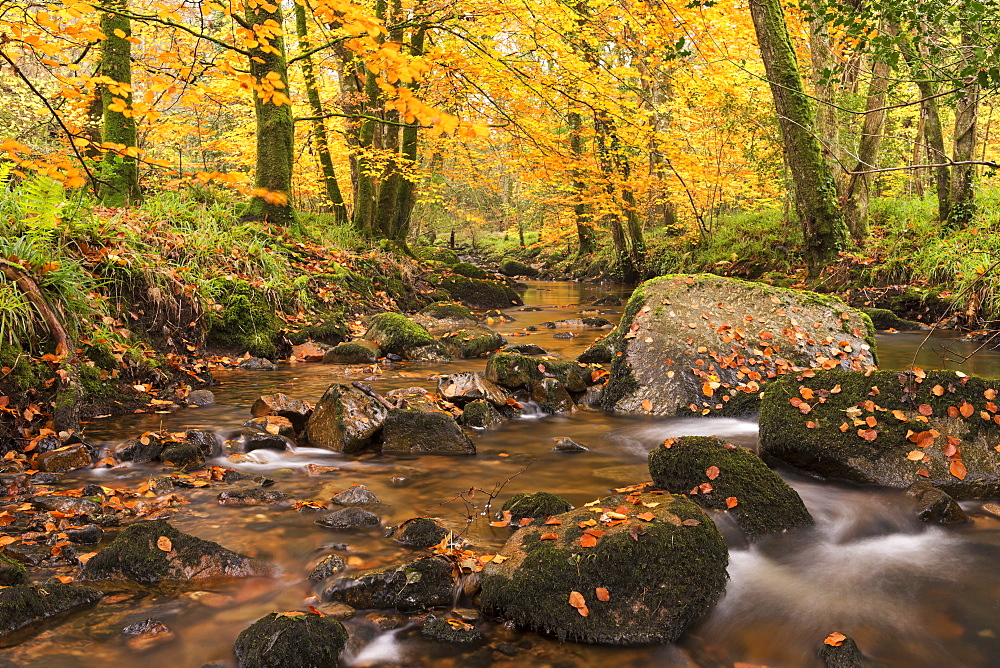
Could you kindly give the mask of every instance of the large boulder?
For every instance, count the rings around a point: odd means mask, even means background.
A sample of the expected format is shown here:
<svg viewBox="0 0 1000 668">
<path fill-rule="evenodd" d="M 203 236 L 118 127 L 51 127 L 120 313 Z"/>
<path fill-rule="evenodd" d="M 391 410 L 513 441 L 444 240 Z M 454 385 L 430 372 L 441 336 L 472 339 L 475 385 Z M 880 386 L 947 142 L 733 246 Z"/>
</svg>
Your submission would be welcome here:
<svg viewBox="0 0 1000 668">
<path fill-rule="evenodd" d="M 378 361 L 380 351 L 377 345 L 368 341 L 359 339 L 340 344 L 327 351 L 322 358 L 323 364 L 372 364 Z"/>
<path fill-rule="evenodd" d="M 238 668 L 336 668 L 340 665 L 339 657 L 348 640 L 347 632 L 341 623 L 331 618 L 308 613 L 283 612 L 270 614 L 258 620 L 238 635 L 234 648 Z"/>
<path fill-rule="evenodd" d="M 441 336 L 439 340 L 454 357 L 470 358 L 481 357 L 499 349 L 507 343 L 507 339 L 498 333 L 486 327 L 478 327 L 451 331 Z"/>
<path fill-rule="evenodd" d="M 465 426 L 476 429 L 496 429 L 505 423 L 505 418 L 491 403 L 483 400 L 477 400 L 466 404 L 463 409 L 463 413 L 459 418 L 460 423 Z"/>
<path fill-rule="evenodd" d="M 397 609 L 403 612 L 416 612 L 436 606 L 450 605 L 453 599 L 454 581 L 451 564 L 442 557 L 433 556 L 423 558 L 398 566 L 370 570 L 339 579 L 326 588 L 323 593 L 324 600 L 338 600 L 359 609 Z"/>
<path fill-rule="evenodd" d="M 466 306 L 453 302 L 434 302 L 421 310 L 413 319 L 429 329 L 475 327 L 478 323 L 474 314 Z"/>
<path fill-rule="evenodd" d="M 590 369 L 575 362 L 565 362 L 549 359 L 541 359 L 515 353 L 497 353 L 489 358 L 485 371 L 486 379 L 501 386 L 512 389 L 531 389 L 535 381 L 551 378 L 555 378 L 562 382 L 569 392 L 582 392 L 586 390 L 590 376 Z"/>
<path fill-rule="evenodd" d="M 46 621 L 70 611 L 90 606 L 99 601 L 104 595 L 100 590 L 71 584 L 51 583 L 34 587 L 22 583 L 0 589 L 0 647 L 15 643 L 26 635 L 44 625 Z"/>
<path fill-rule="evenodd" d="M 81 570 L 79 579 L 83 581 L 113 581 L 128 580 L 143 584 L 154 584 L 164 581 L 185 581 L 193 579 L 224 577 L 230 578 L 268 576 L 274 574 L 274 567 L 266 562 L 233 552 L 216 543 L 182 533 L 163 520 L 137 522 L 128 527 L 106 547 L 90 559 Z"/>
<path fill-rule="evenodd" d="M 503 275 L 510 277 L 524 276 L 525 277 L 534 277 L 538 275 L 538 270 L 526 264 L 513 260 L 507 260 L 500 265 L 499 270 Z"/>
<path fill-rule="evenodd" d="M 541 522 L 552 516 L 563 514 L 572 510 L 572 506 L 565 498 L 549 492 L 535 492 L 533 493 L 520 493 L 516 494 L 505 502 L 500 510 L 505 514 L 510 513 L 509 523 L 515 526 L 519 525 L 522 520 L 528 518 Z"/>
<path fill-rule="evenodd" d="M 637 493 L 603 498 L 595 504 L 555 516 L 545 524 L 531 524 L 515 532 L 498 555 L 482 572 L 481 605 L 486 612 L 514 622 L 518 626 L 577 641 L 619 645 L 673 642 L 714 605 L 726 587 L 728 554 L 723 539 L 713 522 L 690 500 L 666 494 Z"/>
<path fill-rule="evenodd" d="M 316 405 L 306 425 L 306 436 L 312 445 L 338 452 L 355 452 L 364 448 L 371 443 L 373 437 L 381 428 L 388 410 L 374 398 L 350 386 L 339 384 L 332 384 L 326 391 Z"/>
<path fill-rule="evenodd" d="M 387 312 L 374 315 L 370 321 L 364 338 L 377 343 L 383 353 L 391 353 L 404 357 L 411 357 L 416 350 L 435 343 L 434 337 L 422 326 L 409 320 L 404 314 Z"/>
<path fill-rule="evenodd" d="M 923 479 L 956 499 L 991 498 L 1000 494 L 1000 408 L 995 402 L 1000 390 L 1000 382 L 989 381 L 952 371 L 880 372 L 869 373 L 830 369 L 787 376 L 767 387 L 761 404 L 760 419 L 761 456 L 770 464 L 784 464 L 821 476 L 903 489 Z"/>
<path fill-rule="evenodd" d="M 790 487 L 755 454 L 714 437 L 689 436 L 668 440 L 649 452 L 648 463 L 651 477 L 657 487 L 678 494 L 689 494 L 690 498 L 700 506 L 728 512 L 748 537 L 752 538 L 797 527 L 811 525 L 813 520 L 798 494 Z"/>
<path fill-rule="evenodd" d="M 301 431 L 312 412 L 312 408 L 307 402 L 289 397 L 280 393 L 270 395 L 265 395 L 258 398 L 251 407 L 251 414 L 254 418 L 273 415 L 283 417 L 289 420 L 297 432 Z"/>
<path fill-rule="evenodd" d="M 506 406 L 509 395 L 496 384 L 487 380 L 481 372 L 463 372 L 459 373 L 441 375 L 438 380 L 438 391 L 442 398 L 450 402 L 460 405 L 479 400 L 485 400 L 497 407 Z"/>
<path fill-rule="evenodd" d="M 755 412 L 758 393 L 770 379 L 806 368 L 840 368 L 861 370 L 876 364 L 874 331 L 869 318 L 835 297 L 784 289 L 706 274 L 666 276 L 648 281 L 635 290 L 615 331 L 607 338 L 613 352 L 609 382 L 602 398 L 603 408 L 620 412 L 665 415 L 716 412 L 734 414 Z"/>
<path fill-rule="evenodd" d="M 477 453 L 475 446 L 459 425 L 451 414 L 440 411 L 425 411 L 418 408 L 394 409 L 388 412 L 383 426 L 381 449 L 383 453 L 412 454 L 465 455 Z"/>
<path fill-rule="evenodd" d="M 437 286 L 448 292 L 453 299 L 474 308 L 483 309 L 500 309 L 524 304 L 519 295 L 508 286 L 498 281 L 473 278 L 458 275 L 454 275 L 442 279 Z"/>
</svg>

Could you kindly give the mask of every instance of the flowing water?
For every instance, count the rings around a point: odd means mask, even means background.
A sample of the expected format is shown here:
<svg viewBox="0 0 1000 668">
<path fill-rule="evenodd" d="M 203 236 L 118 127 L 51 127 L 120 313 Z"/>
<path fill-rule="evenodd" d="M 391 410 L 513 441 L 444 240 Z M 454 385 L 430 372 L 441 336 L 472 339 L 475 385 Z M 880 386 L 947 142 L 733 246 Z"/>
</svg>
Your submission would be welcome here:
<svg viewBox="0 0 1000 668">
<path fill-rule="evenodd" d="M 943 528 L 919 524 L 901 492 L 819 481 L 781 471 L 818 520 L 814 528 L 748 546 L 722 516 L 717 519 L 731 547 L 728 592 L 710 616 L 689 631 L 679 645 L 614 648 L 565 643 L 483 622 L 482 631 L 519 648 L 512 658 L 481 652 L 472 655 L 421 639 L 413 627 L 379 633 L 361 614 L 345 622 L 353 637 L 345 660 L 351 665 L 460 666 L 732 666 L 739 663 L 777 667 L 819 666 L 815 647 L 836 630 L 855 638 L 865 653 L 894 667 L 959 667 L 1000 665 L 1000 520 L 980 510 L 980 502 L 963 504 L 974 520 L 965 526 Z M 416 516 L 433 516 L 466 537 L 481 553 L 498 551 L 509 532 L 488 526 L 487 492 L 477 492 L 468 503 L 457 496 L 471 487 L 496 493 L 495 507 L 519 491 L 551 490 L 577 506 L 607 493 L 611 487 L 647 480 L 646 453 L 669 436 L 715 435 L 747 447 L 756 447 L 757 424 L 746 419 L 625 417 L 582 409 L 571 416 L 522 417 L 495 431 L 472 434 L 480 454 L 469 458 L 342 456 L 307 447 L 285 452 L 255 451 L 260 463 L 217 463 L 275 479 L 275 488 L 297 498 L 324 501 L 354 483 L 364 483 L 382 500 L 378 510 L 386 527 Z M 335 532 L 313 524 L 318 514 L 274 506 L 226 507 L 216 504 L 217 487 L 178 491 L 187 501 L 170 521 L 181 530 L 269 560 L 281 567 L 279 578 L 197 585 L 172 592 L 119 591 L 98 606 L 13 648 L 0 651 L 0 665 L 79 667 L 132 665 L 181 667 L 230 662 L 233 640 L 250 622 L 271 611 L 303 609 L 317 592 L 305 576 L 320 557 L 336 551 L 355 569 L 395 564 L 417 556 L 374 531 Z M 257 396 L 277 392 L 315 401 L 330 383 L 364 379 L 380 392 L 412 385 L 435 389 L 435 374 L 483 369 L 484 359 L 443 364 L 411 363 L 377 371 L 316 364 L 284 365 L 274 372 L 219 372 L 214 406 L 101 420 L 89 426 L 88 436 L 109 445 L 146 431 L 204 427 L 225 434 L 241 426 Z M 569 340 L 553 338 L 554 330 L 523 331 L 544 321 L 578 317 L 584 305 L 609 292 L 624 296 L 624 290 L 567 282 L 531 282 L 523 300 L 541 311 L 509 310 L 516 321 L 495 326 L 513 342 L 533 342 L 564 359 L 574 359 L 600 332 L 589 331 Z M 141 653 L 121 642 L 122 627 L 152 617 L 161 620 L 177 634 L 169 643 Z M 137 485 L 159 469 L 139 465 L 71 474 L 65 484 L 74 487 L 94 481 L 113 486 Z M 908 367 L 924 336 L 919 334 L 888 334 L 878 337 L 883 368 Z M 938 335 L 920 349 L 917 364 L 926 368 L 949 366 L 976 347 Z M 997 354 L 980 353 L 961 369 L 990 378 L 1000 376 Z M 591 450 L 571 455 L 551 451 L 554 438 L 571 437 Z M 337 471 L 309 477 L 308 464 L 339 467 Z M 600 308 L 614 321 L 622 308 Z"/>
</svg>

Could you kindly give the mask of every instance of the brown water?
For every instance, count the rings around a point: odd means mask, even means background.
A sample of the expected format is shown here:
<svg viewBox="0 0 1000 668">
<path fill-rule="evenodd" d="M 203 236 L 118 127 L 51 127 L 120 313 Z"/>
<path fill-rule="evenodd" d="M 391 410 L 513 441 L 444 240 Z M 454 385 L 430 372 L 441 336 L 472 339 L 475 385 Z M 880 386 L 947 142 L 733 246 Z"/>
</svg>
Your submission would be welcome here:
<svg viewBox="0 0 1000 668">
<path fill-rule="evenodd" d="M 1000 665 L 1000 520 L 979 511 L 979 503 L 964 504 L 975 522 L 947 529 L 919 525 L 899 492 L 855 487 L 786 475 L 818 521 L 814 529 L 747 547 L 723 517 L 718 521 L 731 546 L 730 582 L 724 600 L 676 646 L 612 648 L 556 642 L 531 633 L 512 634 L 485 621 L 481 626 L 488 637 L 501 637 L 522 649 L 499 666 L 731 666 L 738 662 L 772 666 L 818 666 L 814 648 L 833 630 L 853 636 L 868 655 L 897 667 L 956 667 Z M 754 421 L 725 418 L 665 418 L 616 416 L 590 410 L 571 415 L 521 418 L 496 431 L 472 434 L 480 454 L 470 458 L 343 456 L 305 447 L 289 452 L 254 451 L 261 463 L 228 466 L 274 478 L 275 488 L 299 499 L 329 500 L 330 496 L 354 483 L 365 483 L 383 502 L 377 510 L 387 526 L 421 515 L 438 517 L 484 552 L 498 551 L 509 533 L 489 526 L 480 492 L 469 506 L 455 496 L 473 487 L 490 490 L 517 473 L 495 500 L 497 506 L 516 492 L 546 490 L 561 494 L 576 506 L 605 494 L 611 487 L 647 480 L 646 453 L 666 437 L 710 433 L 753 448 L 758 432 Z M 122 593 L 17 647 L 0 651 L 0 665 L 77 667 L 133 665 L 183 667 L 230 661 L 233 640 L 252 621 L 271 611 L 302 609 L 313 601 L 314 589 L 305 576 L 317 560 L 345 542 L 349 548 L 338 551 L 354 569 L 393 564 L 418 556 L 374 532 L 335 532 L 313 524 L 318 514 L 277 507 L 235 508 L 216 504 L 217 487 L 178 491 L 188 501 L 171 520 L 179 529 L 276 562 L 282 572 L 278 578 L 186 588 L 180 596 Z M 273 372 L 230 372 L 219 375 L 215 406 L 105 420 L 90 425 L 89 436 L 112 444 L 147 430 L 207 427 L 226 434 L 247 420 L 249 406 L 259 395 L 278 392 L 315 401 L 330 383 L 364 379 L 380 392 L 417 385 L 434 389 L 434 374 L 483 369 L 483 359 L 442 364 L 412 363 L 371 373 L 348 373 L 344 367 L 309 364 L 286 365 Z M 574 359 L 599 333 L 590 330 L 571 340 L 555 339 L 547 328 L 520 338 L 526 326 L 579 315 L 583 304 L 616 290 L 581 284 L 531 282 L 524 303 L 544 307 L 541 312 L 510 311 L 516 322 L 496 326 L 514 342 L 535 342 L 561 358 Z M 353 638 L 346 661 L 354 665 L 465 666 L 472 660 L 459 651 L 424 641 L 410 628 L 379 634 L 360 615 L 346 622 Z M 174 641 L 140 654 L 121 642 L 120 628 L 153 616 L 176 631 Z M 879 352 L 884 369 L 907 367 L 923 335 L 880 335 Z M 159 469 L 136 466 L 74 474 L 72 487 L 94 480 L 113 486 L 137 484 Z M 942 346 L 960 347 L 963 355 L 975 347 L 937 336 L 921 350 L 917 364 L 926 368 L 945 366 L 938 353 Z M 989 352 L 956 369 L 990 377 L 1000 377 L 997 355 Z M 591 451 L 572 455 L 552 452 L 552 440 L 563 435 L 585 444 Z M 304 469 L 309 463 L 341 467 L 335 472 L 309 478 Z"/>
</svg>

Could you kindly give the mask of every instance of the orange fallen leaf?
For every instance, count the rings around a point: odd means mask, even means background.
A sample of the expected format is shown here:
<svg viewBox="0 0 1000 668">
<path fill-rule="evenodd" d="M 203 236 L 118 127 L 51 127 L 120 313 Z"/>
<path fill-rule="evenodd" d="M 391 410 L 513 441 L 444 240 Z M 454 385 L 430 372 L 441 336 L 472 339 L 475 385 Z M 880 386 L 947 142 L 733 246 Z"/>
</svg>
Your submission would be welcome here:
<svg viewBox="0 0 1000 668">
<path fill-rule="evenodd" d="M 172 548 L 172 542 L 168 537 L 164 536 L 160 536 L 157 540 L 157 547 L 161 550 L 165 552 L 170 552 Z"/>
<path fill-rule="evenodd" d="M 837 632 L 833 632 L 824 640 L 824 644 L 836 647 L 841 646 L 842 644 L 847 638 L 844 634 Z"/>
<path fill-rule="evenodd" d="M 907 455 L 907 459 L 913 461 L 918 461 L 922 460 L 924 456 L 924 452 L 920 450 L 911 450 Z"/>
<path fill-rule="evenodd" d="M 930 477 L 930 473 L 927 469 L 923 468 L 919 469 L 918 468 L 917 474 L 922 476 L 928 478 Z"/>
<path fill-rule="evenodd" d="M 891 414 L 895 418 L 901 421 L 907 421 L 908 419 L 902 411 L 898 410 L 893 410 Z"/>
<path fill-rule="evenodd" d="M 928 404 L 922 404 L 918 406 L 918 413 L 925 416 L 929 416 L 933 415 L 933 408 Z"/>
<path fill-rule="evenodd" d="M 697 526 L 701 524 L 700 520 L 695 519 L 691 518 L 693 519 L 687 519 L 682 521 L 681 524 L 687 526 Z"/>
<path fill-rule="evenodd" d="M 550 517 L 543 523 L 546 525 L 561 525 L 563 521 L 554 517 Z"/>
<path fill-rule="evenodd" d="M 579 540 L 579 544 L 583 547 L 588 548 L 593 547 L 597 544 L 598 540 L 596 537 L 590 534 L 584 534 Z"/>
<path fill-rule="evenodd" d="M 807 387 L 800 387 L 799 391 L 802 398 L 806 400 L 812 400 L 814 397 L 814 391 Z"/>
<path fill-rule="evenodd" d="M 987 388 L 984 392 L 984 397 L 991 401 L 997 397 L 997 391 L 993 388 Z"/>
<path fill-rule="evenodd" d="M 728 509 L 735 508 L 738 504 L 738 498 L 731 496 L 726 498 L 726 505 Z"/>
<path fill-rule="evenodd" d="M 959 408 L 959 411 L 962 417 L 967 418 L 973 414 L 975 410 L 972 404 L 966 401 L 963 401 Z"/>
<path fill-rule="evenodd" d="M 609 601 L 610 597 L 609 593 L 607 589 L 602 587 L 597 587 L 595 590 L 596 596 L 599 601 L 604 602 Z"/>
<path fill-rule="evenodd" d="M 706 469 L 706 475 L 710 480 L 714 480 L 718 477 L 720 473 L 720 469 L 716 466 L 712 465 Z"/>
<path fill-rule="evenodd" d="M 877 431 L 873 429 L 869 429 L 865 430 L 859 429 L 857 432 L 860 437 L 867 441 L 874 441 L 878 435 Z"/>
<path fill-rule="evenodd" d="M 949 469 L 950 473 L 955 477 L 961 480 L 965 478 L 967 473 L 966 468 L 963 462 L 959 460 L 951 462 Z"/>
<path fill-rule="evenodd" d="M 932 394 L 939 397 L 944 395 L 945 391 L 944 387 L 938 384 L 931 388 Z"/>
<path fill-rule="evenodd" d="M 817 424 L 813 421 L 807 421 L 805 424 L 806 428 L 811 429 L 815 428 Z"/>
<path fill-rule="evenodd" d="M 556 540 L 559 536 L 555 533 L 544 533 L 540 535 L 540 540 Z"/>
<path fill-rule="evenodd" d="M 953 418 L 957 418 L 959 415 L 959 409 L 954 406 L 949 406 L 947 409 L 947 413 L 948 417 Z"/>
<path fill-rule="evenodd" d="M 589 609 L 585 604 L 584 606 L 578 607 L 577 610 L 580 615 L 585 617 L 589 616 Z"/>
<path fill-rule="evenodd" d="M 868 416 L 865 421 L 868 426 L 870 427 L 874 427 L 878 424 L 877 419 L 873 416 Z"/>
<path fill-rule="evenodd" d="M 574 591 L 570 591 L 568 602 L 572 607 L 577 608 L 586 607 L 586 603 L 584 597 L 580 592 Z"/>
<path fill-rule="evenodd" d="M 653 407 L 651 401 L 648 399 L 644 399 L 641 403 L 642 408 L 647 412 L 651 412 Z"/>
<path fill-rule="evenodd" d="M 637 518 L 644 521 L 650 522 L 654 520 L 656 516 L 650 512 L 641 513 L 636 515 Z"/>
</svg>

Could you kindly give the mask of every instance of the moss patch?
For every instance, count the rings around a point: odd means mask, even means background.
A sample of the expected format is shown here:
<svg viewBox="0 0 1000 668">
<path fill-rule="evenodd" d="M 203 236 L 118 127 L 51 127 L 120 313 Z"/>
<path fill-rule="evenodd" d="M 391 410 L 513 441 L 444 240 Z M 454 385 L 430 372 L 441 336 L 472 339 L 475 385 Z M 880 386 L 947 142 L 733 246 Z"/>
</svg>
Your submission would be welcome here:
<svg viewBox="0 0 1000 668">
<path fill-rule="evenodd" d="M 465 262 L 461 262 L 452 266 L 451 269 L 454 273 L 471 278 L 482 279 L 489 279 L 490 277 L 486 271 L 479 267 L 473 264 Z"/>
<path fill-rule="evenodd" d="M 489 358 L 485 372 L 487 380 L 511 389 L 531 389 L 534 382 L 549 378 L 555 378 L 564 384 L 569 392 L 582 392 L 586 390 L 589 368 L 581 366 L 578 363 L 536 358 L 516 353 L 497 353 Z"/>
<path fill-rule="evenodd" d="M 533 493 L 518 493 L 504 503 L 501 510 L 511 512 L 511 524 L 516 526 L 522 518 L 532 518 L 538 521 L 543 521 L 549 517 L 570 511 L 573 507 L 567 500 L 555 494 L 547 492 L 537 492 Z"/>
<path fill-rule="evenodd" d="M 404 357 L 409 350 L 435 343 L 433 336 L 423 327 L 411 321 L 401 313 L 382 313 L 373 316 L 369 323 L 365 338 L 377 343 L 383 352 L 390 352 Z"/>
<path fill-rule="evenodd" d="M 487 328 L 477 328 L 473 329 L 461 329 L 449 332 L 440 337 L 439 341 L 445 346 L 452 355 L 465 358 L 481 357 L 499 349 L 507 343 L 507 339 L 501 335 Z"/>
<path fill-rule="evenodd" d="M 341 623 L 329 617 L 322 617 L 308 613 L 292 616 L 287 613 L 271 613 L 255 622 L 238 636 L 234 646 L 234 651 L 240 668 L 307 668 L 321 666 L 335 668 L 339 665 L 339 657 L 348 640 L 347 632 Z"/>
<path fill-rule="evenodd" d="M 499 282 L 491 280 L 484 280 L 457 275 L 443 278 L 437 286 L 446 290 L 452 298 L 474 308 L 490 309 L 495 308 L 505 308 L 515 305 L 524 304 L 519 295 L 509 287 Z"/>
<path fill-rule="evenodd" d="M 27 634 L 37 629 L 47 620 L 72 610 L 92 605 L 101 599 L 104 594 L 97 589 L 70 584 L 54 583 L 40 586 L 16 585 L 0 589 L 0 646 L 7 646 L 21 640 Z"/>
<path fill-rule="evenodd" d="M 227 281 L 224 291 L 218 301 L 222 308 L 221 312 L 209 313 L 206 317 L 208 342 L 226 349 L 241 352 L 248 352 L 253 356 L 273 359 L 277 353 L 276 339 L 282 323 L 276 316 L 273 308 L 264 298 L 260 290 L 243 281 Z"/>
<path fill-rule="evenodd" d="M 475 315 L 466 307 L 458 303 L 457 302 L 435 302 L 427 306 L 420 311 L 420 314 L 429 318 L 440 320 L 447 320 L 458 321 L 465 320 L 476 321 Z"/>
</svg>

